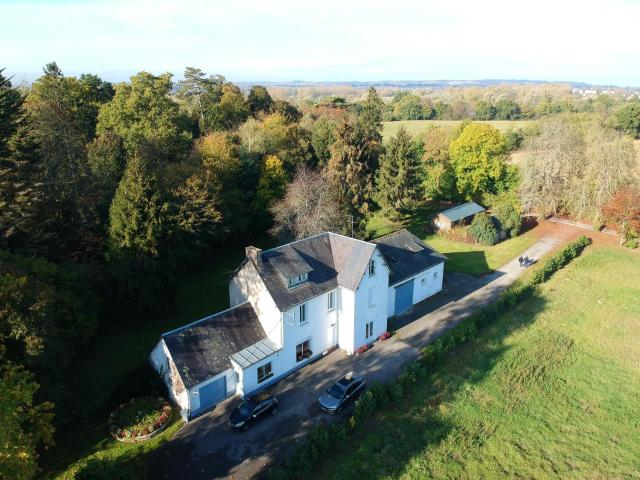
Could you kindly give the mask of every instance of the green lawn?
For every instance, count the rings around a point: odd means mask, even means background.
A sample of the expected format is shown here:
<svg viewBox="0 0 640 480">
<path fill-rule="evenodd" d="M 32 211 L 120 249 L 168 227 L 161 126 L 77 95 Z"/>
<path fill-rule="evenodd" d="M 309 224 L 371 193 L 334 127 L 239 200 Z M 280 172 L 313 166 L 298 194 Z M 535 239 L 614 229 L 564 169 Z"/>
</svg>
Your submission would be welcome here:
<svg viewBox="0 0 640 480">
<path fill-rule="evenodd" d="M 402 220 L 394 221 L 387 219 L 379 212 L 373 215 L 367 226 L 367 233 L 373 238 L 386 234 L 405 227 L 411 231 L 441 253 L 447 256 L 448 260 L 445 264 L 445 271 L 466 273 L 477 276 L 489 273 L 515 258 L 536 242 L 537 236 L 531 231 L 514 238 L 503 241 L 493 246 L 486 246 L 478 244 L 469 244 L 455 241 L 430 233 L 429 225 L 433 216 L 442 209 L 439 205 L 434 204 Z"/>
<path fill-rule="evenodd" d="M 640 478 L 640 425 L 637 414 L 640 390 L 640 257 L 618 249 L 591 247 L 579 258 L 539 288 L 534 296 L 500 317 L 473 340 L 455 350 L 424 380 L 398 404 L 378 413 L 345 444 L 313 470 L 312 478 L 322 479 L 497 478 Z"/>
<path fill-rule="evenodd" d="M 107 419 L 115 398 L 126 399 L 130 396 L 143 394 L 149 391 L 150 383 L 158 381 L 148 364 L 147 356 L 162 333 L 228 307 L 228 278 L 244 257 L 244 245 L 224 248 L 211 258 L 202 262 L 197 272 L 193 272 L 179 280 L 177 293 L 172 307 L 147 321 L 135 318 L 119 319 L 102 327 L 85 353 L 75 361 L 76 369 L 70 373 L 78 399 L 93 415 L 92 420 L 58 432 L 56 446 L 41 457 L 47 478 L 71 479 L 78 466 L 92 456 L 108 461 L 115 461 L 120 458 L 134 458 L 152 450 L 176 432 L 180 422 L 179 416 L 175 414 L 172 427 L 151 441 L 137 445 L 123 444 L 115 441 L 109 435 Z M 268 247 L 268 240 L 264 239 L 257 244 Z"/>
<path fill-rule="evenodd" d="M 406 120 L 402 121 L 383 122 L 383 138 L 386 141 L 399 130 L 400 126 L 404 126 L 411 135 L 416 135 L 424 133 L 430 126 L 455 127 L 460 124 L 460 120 Z M 532 122 L 531 120 L 519 120 L 515 121 L 477 121 L 477 123 L 488 123 L 502 131 L 524 127 Z"/>
</svg>

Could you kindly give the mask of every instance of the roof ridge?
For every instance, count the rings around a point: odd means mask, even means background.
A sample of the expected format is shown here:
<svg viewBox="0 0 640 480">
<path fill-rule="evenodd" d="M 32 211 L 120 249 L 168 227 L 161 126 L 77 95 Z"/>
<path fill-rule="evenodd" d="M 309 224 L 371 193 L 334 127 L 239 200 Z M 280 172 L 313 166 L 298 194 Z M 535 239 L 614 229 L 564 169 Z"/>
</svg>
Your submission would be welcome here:
<svg viewBox="0 0 640 480">
<path fill-rule="evenodd" d="M 405 227 L 404 227 L 400 229 L 378 237 L 372 240 L 372 242 L 397 234 L 403 231 L 407 231 L 408 233 L 412 233 Z"/>
<path fill-rule="evenodd" d="M 324 235 L 327 235 L 333 232 L 325 231 L 311 236 L 296 240 L 293 241 L 285 244 L 270 248 L 270 249 L 261 251 L 263 254 L 266 253 L 289 246 L 291 246 L 294 244 L 311 239 L 317 237 Z"/>
<path fill-rule="evenodd" d="M 463 203 L 447 209 L 439 213 L 445 213 L 462 207 L 466 205 L 473 204 L 483 208 L 481 205 L 474 201 L 470 201 Z"/>
<path fill-rule="evenodd" d="M 226 309 L 207 316 L 187 324 L 172 330 L 165 332 L 160 335 L 161 337 L 178 332 L 184 329 L 188 328 L 205 321 L 210 320 L 216 317 L 235 309 L 250 303 L 248 300 L 242 303 Z"/>
</svg>

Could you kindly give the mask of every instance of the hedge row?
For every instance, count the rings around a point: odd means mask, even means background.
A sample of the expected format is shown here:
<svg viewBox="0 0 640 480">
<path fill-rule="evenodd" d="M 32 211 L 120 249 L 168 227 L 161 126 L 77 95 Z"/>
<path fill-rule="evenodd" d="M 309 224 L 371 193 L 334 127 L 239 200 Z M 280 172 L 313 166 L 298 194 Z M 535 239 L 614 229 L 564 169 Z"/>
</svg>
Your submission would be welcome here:
<svg viewBox="0 0 640 480">
<path fill-rule="evenodd" d="M 423 349 L 420 359 L 407 365 L 397 379 L 387 384 L 373 384 L 356 402 L 354 412 L 347 422 L 318 426 L 311 431 L 305 441 L 298 446 L 286 464 L 272 468 L 269 473 L 270 480 L 287 480 L 305 477 L 312 472 L 315 464 L 332 451 L 336 451 L 347 442 L 355 428 L 364 420 L 371 417 L 375 412 L 391 404 L 399 401 L 412 390 L 418 381 L 426 377 L 432 367 L 449 351 L 476 336 L 478 329 L 483 327 L 531 295 L 537 285 L 545 282 L 557 271 L 581 254 L 585 247 L 591 243 L 591 239 L 582 236 L 548 259 L 542 267 L 535 271 L 528 282 L 519 283 L 505 290 L 497 301 L 485 307 L 459 323 Z"/>
</svg>

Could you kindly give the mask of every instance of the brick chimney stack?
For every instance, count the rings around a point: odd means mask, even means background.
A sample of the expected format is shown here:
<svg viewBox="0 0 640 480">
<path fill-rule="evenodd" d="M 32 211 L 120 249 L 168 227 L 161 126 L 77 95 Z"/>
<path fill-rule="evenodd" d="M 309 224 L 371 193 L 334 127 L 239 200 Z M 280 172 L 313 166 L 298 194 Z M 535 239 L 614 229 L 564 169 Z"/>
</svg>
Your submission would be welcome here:
<svg viewBox="0 0 640 480">
<path fill-rule="evenodd" d="M 262 249 L 253 246 L 249 246 L 245 248 L 245 253 L 247 258 L 252 260 L 256 264 L 262 253 Z"/>
</svg>

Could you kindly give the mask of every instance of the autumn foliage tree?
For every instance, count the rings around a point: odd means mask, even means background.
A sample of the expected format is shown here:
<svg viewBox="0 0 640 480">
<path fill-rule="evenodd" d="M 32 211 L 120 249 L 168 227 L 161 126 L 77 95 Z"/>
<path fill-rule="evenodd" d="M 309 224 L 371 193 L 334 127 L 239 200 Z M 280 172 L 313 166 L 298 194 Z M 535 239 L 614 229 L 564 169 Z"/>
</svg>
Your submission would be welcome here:
<svg viewBox="0 0 640 480">
<path fill-rule="evenodd" d="M 624 244 L 627 240 L 631 232 L 640 233 L 640 192 L 637 187 L 631 186 L 626 186 L 617 191 L 607 204 L 603 207 L 603 213 L 605 221 L 613 223 L 619 228 L 620 234 L 620 244 Z"/>
</svg>

